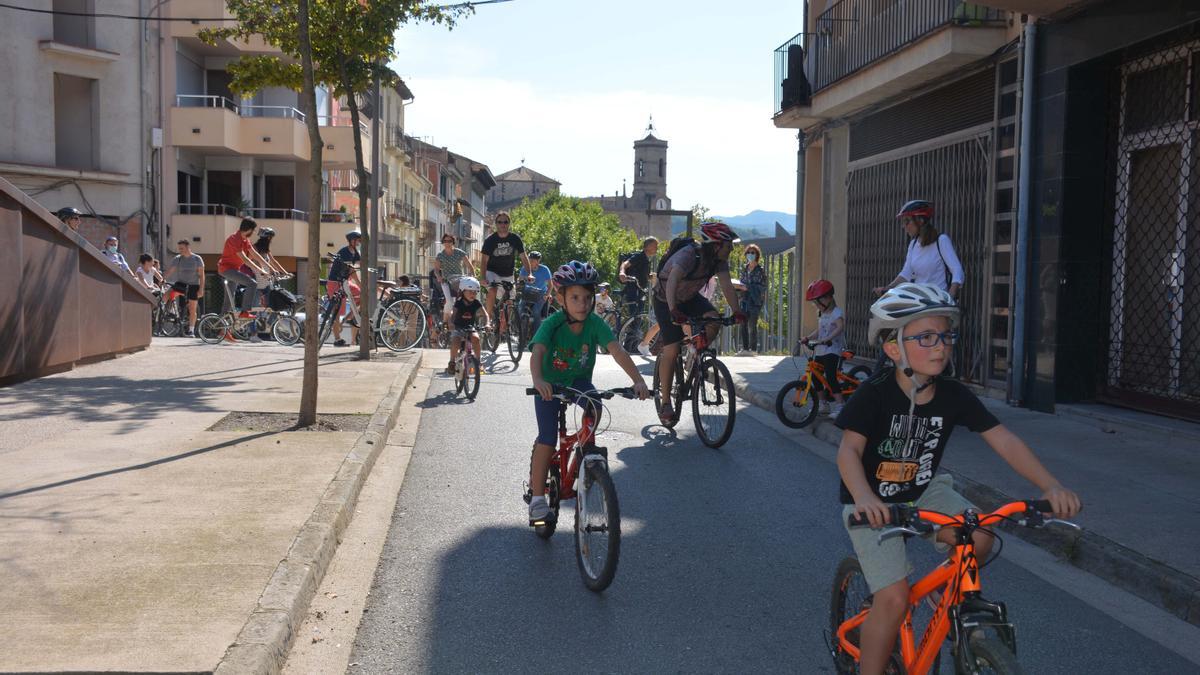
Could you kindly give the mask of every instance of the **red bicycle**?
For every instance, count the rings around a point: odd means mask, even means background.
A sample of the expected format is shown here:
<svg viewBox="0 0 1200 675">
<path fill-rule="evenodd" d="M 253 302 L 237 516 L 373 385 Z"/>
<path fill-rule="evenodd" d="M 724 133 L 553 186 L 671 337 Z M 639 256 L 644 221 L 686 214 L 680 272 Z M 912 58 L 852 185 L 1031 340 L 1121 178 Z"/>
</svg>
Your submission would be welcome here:
<svg viewBox="0 0 1200 675">
<path fill-rule="evenodd" d="M 560 502 L 575 498 L 575 547 L 578 566 L 586 588 L 596 592 L 606 589 L 615 576 L 620 550 L 620 513 L 616 490 L 608 470 L 607 449 L 595 445 L 596 427 L 603 404 L 601 400 L 620 396 L 631 399 L 638 398 L 631 387 L 584 392 L 554 384 L 553 398 L 560 402 L 558 414 L 559 444 L 551 459 L 545 492 L 551 511 L 545 520 L 533 523 L 537 535 L 546 540 L 556 531 Z M 567 434 L 566 411 L 568 405 L 577 402 L 583 404 L 584 411 L 577 431 L 573 434 Z M 535 388 L 526 388 L 527 395 L 541 395 Z M 527 488 L 524 497 L 527 504 L 531 499 L 531 493 Z"/>
</svg>

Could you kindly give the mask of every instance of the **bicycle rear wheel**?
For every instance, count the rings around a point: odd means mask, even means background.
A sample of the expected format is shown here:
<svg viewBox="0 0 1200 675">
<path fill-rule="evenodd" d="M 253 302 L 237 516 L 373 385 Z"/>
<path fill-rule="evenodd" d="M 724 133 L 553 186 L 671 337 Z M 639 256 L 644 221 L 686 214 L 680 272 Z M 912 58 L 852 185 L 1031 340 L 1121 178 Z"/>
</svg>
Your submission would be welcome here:
<svg viewBox="0 0 1200 675">
<path fill-rule="evenodd" d="M 508 305 L 506 310 L 507 320 L 507 328 L 505 336 L 508 350 L 511 359 L 515 364 L 519 364 L 524 348 L 524 339 L 521 332 L 523 325 L 523 321 L 517 314 L 513 305 Z"/>
<path fill-rule="evenodd" d="M 203 342 L 207 344 L 214 344 L 218 343 L 223 339 L 229 330 L 228 325 L 224 317 L 220 315 L 211 313 L 203 316 L 197 321 L 196 328 L 196 336 Z"/>
<path fill-rule="evenodd" d="M 614 484 L 604 462 L 594 461 L 585 463 L 582 471 L 583 495 L 576 498 L 575 527 L 575 543 L 577 563 L 585 586 L 596 593 L 608 588 L 614 578 L 619 558 L 620 544 L 620 520 L 619 505 Z"/>
<path fill-rule="evenodd" d="M 419 304 L 407 299 L 401 299 L 388 306 L 381 315 L 378 328 L 380 340 L 391 351 L 402 351 L 411 349 L 417 345 L 423 337 L 426 323 L 424 314 Z"/>
<path fill-rule="evenodd" d="M 805 427 L 817 417 L 818 411 L 818 393 L 810 390 L 805 395 L 806 380 L 800 379 L 789 382 L 778 392 L 775 403 L 775 411 L 781 423 L 788 427 L 797 429 Z"/>
<path fill-rule="evenodd" d="M 712 448 L 718 448 L 728 441 L 733 431 L 736 418 L 736 399 L 732 377 L 724 364 L 715 358 L 710 358 L 701 361 L 698 367 L 692 398 L 693 417 L 697 433 L 703 443 Z"/>
<path fill-rule="evenodd" d="M 853 557 L 847 557 L 839 564 L 834 580 L 831 597 L 829 634 L 832 645 L 835 670 L 840 675 L 858 675 L 858 664 L 852 656 L 842 650 L 840 642 L 837 637 L 839 627 L 846 621 L 856 616 L 865 609 L 869 609 L 873 598 L 862 571 L 859 561 Z M 903 675 L 906 671 L 896 646 L 885 668 L 885 675 Z M 857 627 L 847 633 L 847 640 L 856 647 L 860 646 L 859 631 Z M 935 663 L 934 674 L 937 669 Z"/>
<path fill-rule="evenodd" d="M 301 326 L 299 321 L 293 316 L 281 314 L 277 316 L 272 328 L 272 335 L 277 343 L 284 346 L 291 346 L 297 343 L 301 337 Z"/>
<path fill-rule="evenodd" d="M 480 381 L 480 363 L 478 357 L 473 354 L 464 359 L 462 364 L 463 372 L 461 375 L 462 379 L 462 391 L 469 400 L 474 400 L 478 392 Z"/>
</svg>

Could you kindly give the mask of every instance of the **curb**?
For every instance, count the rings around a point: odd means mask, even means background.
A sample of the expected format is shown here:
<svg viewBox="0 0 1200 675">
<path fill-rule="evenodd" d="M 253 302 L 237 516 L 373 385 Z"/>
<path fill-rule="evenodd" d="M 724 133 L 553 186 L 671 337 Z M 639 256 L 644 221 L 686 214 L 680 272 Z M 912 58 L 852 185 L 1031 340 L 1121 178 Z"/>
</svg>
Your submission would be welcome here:
<svg viewBox="0 0 1200 675">
<path fill-rule="evenodd" d="M 1003 524 L 1003 530 L 1031 544 L 1038 546 L 1078 568 L 1117 586 L 1193 625 L 1200 626 L 1200 580 L 1088 530 L 1078 531 L 1059 529 L 1035 530 Z M 961 494 L 982 509 L 989 509 L 1017 499 L 956 472 L 942 468 L 952 475 Z M 774 398 L 752 389 L 742 380 L 735 378 L 735 391 L 739 398 L 774 415 Z M 820 420 L 804 431 L 837 448 L 842 432 L 829 420 Z"/>
<path fill-rule="evenodd" d="M 423 351 L 417 349 L 415 358 L 400 371 L 371 417 L 367 429 L 353 444 L 315 509 L 294 539 L 286 556 L 277 566 L 244 626 L 212 672 L 216 675 L 278 674 L 284 664 L 296 632 L 306 615 L 310 602 L 331 562 L 345 529 L 352 518 L 359 493 L 387 439 L 398 414 L 401 400 L 421 367 Z"/>
</svg>

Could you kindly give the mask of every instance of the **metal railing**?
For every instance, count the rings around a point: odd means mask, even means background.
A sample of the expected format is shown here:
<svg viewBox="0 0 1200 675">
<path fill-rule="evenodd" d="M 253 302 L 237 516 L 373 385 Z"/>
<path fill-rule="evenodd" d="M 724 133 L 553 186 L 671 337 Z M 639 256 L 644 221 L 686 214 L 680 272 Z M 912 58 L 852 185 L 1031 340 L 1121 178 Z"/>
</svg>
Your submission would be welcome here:
<svg viewBox="0 0 1200 675">
<path fill-rule="evenodd" d="M 795 105 L 807 103 L 794 97 L 784 100 L 783 83 L 790 77 L 798 77 L 800 73 L 791 73 L 789 68 L 788 53 L 797 54 L 794 45 L 805 49 L 803 70 L 807 75 L 812 91 L 816 92 L 896 52 L 942 26 L 978 27 L 1004 25 L 1008 12 L 957 0 L 843 0 L 830 7 L 815 20 L 815 34 L 811 41 L 806 41 L 802 32 L 775 49 L 775 114 Z"/>
<path fill-rule="evenodd" d="M 318 117 L 318 122 L 320 126 L 333 127 L 349 127 L 353 126 L 353 121 L 350 115 L 340 115 L 332 116 L 322 115 Z M 360 120 L 359 125 L 359 129 L 363 135 L 369 135 L 369 126 L 364 122 Z"/>
<path fill-rule="evenodd" d="M 247 216 L 256 219 L 266 219 L 289 220 L 307 221 L 308 217 L 307 212 L 291 208 L 250 208 L 242 210 Z"/>
<path fill-rule="evenodd" d="M 302 112 L 291 106 L 241 105 L 232 100 L 222 96 L 181 94 L 176 96 L 176 107 L 185 107 L 223 108 L 243 117 L 268 117 L 296 119 L 303 122 L 306 118 Z"/>
<path fill-rule="evenodd" d="M 237 217 L 241 214 L 236 206 L 225 204 L 191 203 L 179 203 L 177 209 L 177 213 L 181 215 L 221 215 L 226 216 Z"/>
<path fill-rule="evenodd" d="M 387 126 L 386 132 L 384 140 L 388 147 L 396 148 L 407 151 L 404 136 L 403 128 L 395 123 Z"/>
<path fill-rule="evenodd" d="M 412 204 L 401 199 L 394 199 L 392 203 L 393 209 L 392 214 L 398 219 L 413 224 L 417 223 L 418 215 L 416 207 Z"/>
</svg>

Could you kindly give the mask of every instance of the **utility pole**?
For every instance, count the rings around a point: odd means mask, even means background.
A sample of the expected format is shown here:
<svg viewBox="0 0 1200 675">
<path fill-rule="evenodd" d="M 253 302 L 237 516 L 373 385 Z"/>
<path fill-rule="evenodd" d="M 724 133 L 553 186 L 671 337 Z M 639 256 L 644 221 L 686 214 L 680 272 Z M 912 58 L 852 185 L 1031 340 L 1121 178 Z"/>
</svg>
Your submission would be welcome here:
<svg viewBox="0 0 1200 675">
<path fill-rule="evenodd" d="M 371 143 L 372 147 L 370 197 L 370 217 L 368 226 L 367 249 L 366 253 L 368 272 L 366 276 L 366 285 L 365 292 L 371 299 L 370 307 L 374 315 L 376 308 L 377 296 L 376 287 L 378 260 L 380 209 L 380 146 L 380 118 L 382 110 L 380 75 L 376 68 L 372 92 L 373 97 Z M 374 333 L 371 322 L 373 317 L 364 316 L 359 330 L 360 342 L 360 358 L 369 359 L 370 350 L 374 348 Z"/>
<path fill-rule="evenodd" d="M 804 286 L 803 266 L 804 245 L 804 220 L 806 177 L 806 136 L 804 130 L 799 130 L 797 136 L 798 141 L 797 152 L 796 213 L 794 228 L 793 288 L 788 289 L 790 299 L 789 308 L 789 341 L 788 348 L 791 349 L 801 333 L 801 321 L 804 304 L 791 294 L 798 294 Z"/>
</svg>

